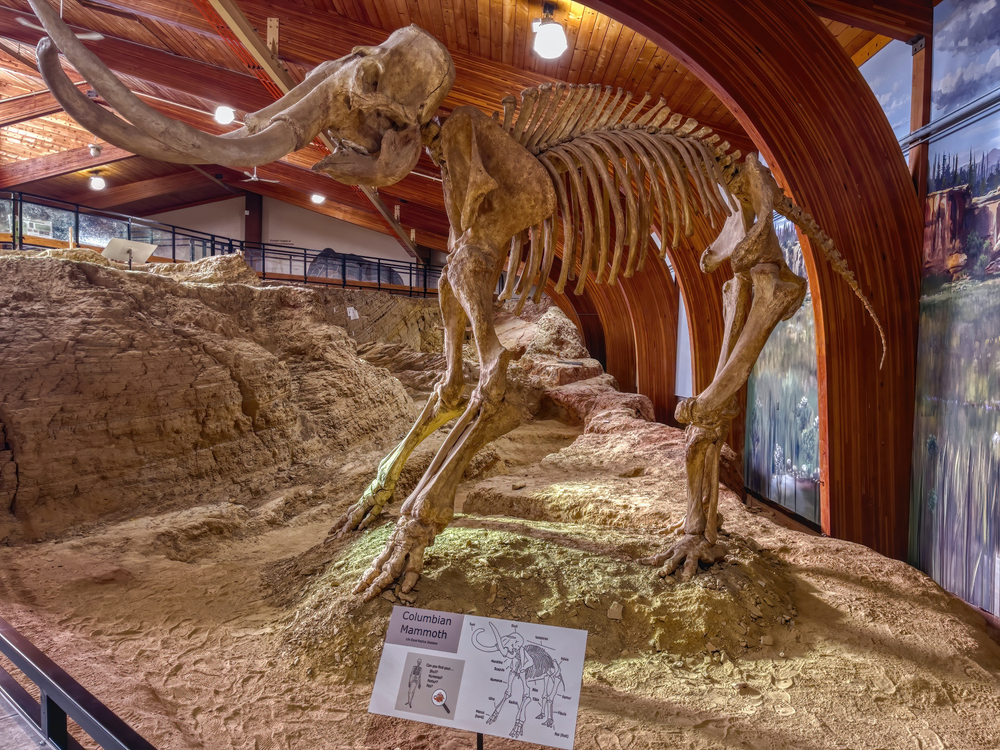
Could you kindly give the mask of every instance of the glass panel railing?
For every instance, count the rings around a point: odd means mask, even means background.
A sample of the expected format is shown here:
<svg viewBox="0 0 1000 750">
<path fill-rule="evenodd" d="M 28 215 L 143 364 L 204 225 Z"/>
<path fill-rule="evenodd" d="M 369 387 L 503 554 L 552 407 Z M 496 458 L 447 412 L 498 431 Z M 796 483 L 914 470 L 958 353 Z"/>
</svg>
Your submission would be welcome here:
<svg viewBox="0 0 1000 750">
<path fill-rule="evenodd" d="M 437 291 L 442 267 L 381 258 L 339 253 L 333 248 L 318 250 L 255 243 L 249 244 L 237 239 L 216 236 L 152 221 L 66 203 L 58 200 L 5 192 L 0 199 L 0 233 L 12 233 L 12 244 L 17 245 L 17 215 L 20 210 L 26 238 L 24 247 L 47 246 L 43 241 L 31 242 L 32 237 L 51 240 L 55 243 L 72 242 L 78 229 L 77 244 L 102 249 L 113 237 L 157 245 L 153 257 L 166 261 L 187 262 L 215 256 L 241 252 L 248 265 L 266 279 L 359 288 L 373 288 L 412 295 Z"/>
<path fill-rule="evenodd" d="M 13 201 L 10 199 L 0 199 L 0 233 L 9 234 L 13 232 Z"/>
<path fill-rule="evenodd" d="M 113 238 L 127 239 L 129 232 L 128 222 L 98 214 L 89 214 L 81 212 L 79 216 L 80 235 L 79 244 L 100 247 L 104 247 Z M 25 209 L 30 205 L 25 203 Z"/>
<path fill-rule="evenodd" d="M 73 234 L 75 222 L 75 212 L 50 206 L 24 202 L 22 211 L 23 234 L 28 238 L 48 239 L 68 242 Z"/>
</svg>

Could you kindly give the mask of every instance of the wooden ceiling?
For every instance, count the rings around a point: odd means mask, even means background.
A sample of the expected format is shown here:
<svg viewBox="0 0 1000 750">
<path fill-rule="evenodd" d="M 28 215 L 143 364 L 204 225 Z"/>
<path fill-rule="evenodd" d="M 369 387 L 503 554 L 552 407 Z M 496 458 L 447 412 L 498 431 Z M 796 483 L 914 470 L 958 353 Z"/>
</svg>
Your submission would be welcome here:
<svg viewBox="0 0 1000 750">
<path fill-rule="evenodd" d="M 515 0 L 238 0 L 238 6 L 262 33 L 269 17 L 279 18 L 279 56 L 297 82 L 317 63 L 347 54 L 355 45 L 379 43 L 391 31 L 414 22 L 444 40 L 455 59 L 458 79 L 443 109 L 470 104 L 492 112 L 505 94 L 545 82 L 600 83 L 665 97 L 673 109 L 696 118 L 745 151 L 753 145 L 734 117 L 716 96 L 675 58 L 633 30 L 579 3 L 558 2 L 555 18 L 566 27 L 570 49 L 556 61 L 545 61 L 531 50 L 531 21 L 541 16 L 542 2 Z M 94 137 L 53 108 L 33 67 L 33 45 L 42 34 L 17 20 L 34 20 L 25 0 L 0 0 L 0 190 L 10 188 L 140 215 L 232 196 L 234 189 L 257 192 L 380 231 L 389 231 L 363 196 L 307 169 L 322 156 L 313 146 L 259 170 L 260 176 L 280 180 L 280 184 L 241 182 L 241 173 L 209 165 L 204 169 L 219 181 L 184 167 L 124 156 L 109 146 L 104 152 L 112 162 L 100 167 L 110 187 L 102 196 L 88 190 L 86 175 L 101 159 L 89 159 L 85 147 Z M 209 115 L 219 103 L 234 107 L 240 114 L 264 107 L 272 99 L 189 0 L 63 0 L 64 17 L 71 25 L 105 34 L 105 39 L 86 44 L 154 107 L 211 132 L 222 132 Z M 816 0 L 812 7 L 839 20 L 823 20 L 846 54 L 860 65 L 893 37 L 903 38 L 917 27 L 906 23 L 906 0 L 875 1 Z M 418 245 L 444 250 L 448 229 L 436 169 L 424 158 L 413 175 L 379 193 L 388 205 L 400 204 L 403 227 L 416 230 Z M 327 196 L 327 202 L 318 208 L 307 200 L 313 191 Z"/>
</svg>

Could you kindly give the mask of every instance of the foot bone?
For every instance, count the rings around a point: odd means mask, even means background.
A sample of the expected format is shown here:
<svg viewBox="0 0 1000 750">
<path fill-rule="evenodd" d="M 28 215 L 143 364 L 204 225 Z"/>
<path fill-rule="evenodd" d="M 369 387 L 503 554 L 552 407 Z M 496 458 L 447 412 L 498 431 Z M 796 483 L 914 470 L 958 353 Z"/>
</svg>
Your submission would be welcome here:
<svg viewBox="0 0 1000 750">
<path fill-rule="evenodd" d="M 375 559 L 356 585 L 354 593 L 363 593 L 363 598 L 366 602 L 374 599 L 401 576 L 401 589 L 403 593 L 409 593 L 419 579 L 422 570 L 424 553 L 427 546 L 432 543 L 437 531 L 433 528 L 414 519 L 401 516 L 382 553 Z"/>
<path fill-rule="evenodd" d="M 683 562 L 683 567 L 678 577 L 682 581 L 688 581 L 698 570 L 699 563 L 703 562 L 708 565 L 712 565 L 725 557 L 727 550 L 723 544 L 712 544 L 703 535 L 695 534 L 689 534 L 684 536 L 666 551 L 640 560 L 640 563 L 648 565 L 663 565 L 659 573 L 662 578 L 670 575 L 680 568 Z"/>
<path fill-rule="evenodd" d="M 347 510 L 335 523 L 328 534 L 328 538 L 340 538 L 346 534 L 356 530 L 363 530 L 379 517 L 387 504 L 393 496 L 393 488 L 383 487 L 377 476 L 365 491 L 360 499 Z"/>
</svg>

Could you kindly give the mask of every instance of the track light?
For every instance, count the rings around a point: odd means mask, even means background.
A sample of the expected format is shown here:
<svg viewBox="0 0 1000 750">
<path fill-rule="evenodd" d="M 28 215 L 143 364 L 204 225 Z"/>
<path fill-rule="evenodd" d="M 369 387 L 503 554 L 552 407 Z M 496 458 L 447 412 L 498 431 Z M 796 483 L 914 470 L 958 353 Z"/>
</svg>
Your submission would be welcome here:
<svg viewBox="0 0 1000 750">
<path fill-rule="evenodd" d="M 566 36 L 563 27 L 555 21 L 553 15 L 556 7 L 554 3 L 545 2 L 543 6 L 543 19 L 533 21 L 532 26 L 535 36 L 533 47 L 536 53 L 541 57 L 547 59 L 555 59 L 562 55 L 568 47 Z"/>
<path fill-rule="evenodd" d="M 95 171 L 91 173 L 89 184 L 91 189 L 96 190 L 103 190 L 106 186 L 106 182 L 104 178 L 100 176 L 100 171 Z"/>
<path fill-rule="evenodd" d="M 89 152 L 91 156 L 96 158 L 100 156 L 102 152 L 102 146 L 96 142 L 88 144 Z"/>
<path fill-rule="evenodd" d="M 310 200 L 311 198 L 312 203 L 319 205 L 325 202 L 325 197 L 321 195 L 317 194 L 312 194 Z"/>
<path fill-rule="evenodd" d="M 233 122 L 235 118 L 235 110 L 226 106 L 218 106 L 215 112 L 214 118 L 219 124 L 227 125 Z"/>
</svg>

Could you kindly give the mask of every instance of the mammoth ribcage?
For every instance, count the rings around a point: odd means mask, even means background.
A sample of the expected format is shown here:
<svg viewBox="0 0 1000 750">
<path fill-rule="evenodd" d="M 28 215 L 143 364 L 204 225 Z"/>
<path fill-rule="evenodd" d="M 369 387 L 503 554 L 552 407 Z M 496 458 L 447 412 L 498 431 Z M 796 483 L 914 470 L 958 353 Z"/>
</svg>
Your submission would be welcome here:
<svg viewBox="0 0 1000 750">
<path fill-rule="evenodd" d="M 650 250 L 652 229 L 659 233 L 660 243 L 653 253 L 662 260 L 668 246 L 677 247 L 681 234 L 693 233 L 693 216 L 704 215 L 713 227 L 730 212 L 725 170 L 740 156 L 739 152 L 727 154 L 729 146 L 695 121 L 670 112 L 663 100 L 639 118 L 648 95 L 626 112 L 631 96 L 619 90 L 616 97 L 596 86 L 566 86 L 562 84 L 524 91 L 517 119 L 513 117 L 517 99 L 505 98 L 502 126 L 527 149 L 535 154 L 550 176 L 556 195 L 556 213 L 513 238 L 508 258 L 506 280 L 501 300 L 519 296 L 519 310 L 534 287 L 533 299 L 539 299 L 556 266 L 557 248 L 562 250 L 557 278 L 552 279 L 556 292 L 562 293 L 571 280 L 574 293 L 581 294 L 587 282 L 614 284 L 620 274 L 627 278 L 643 267 Z"/>
</svg>

